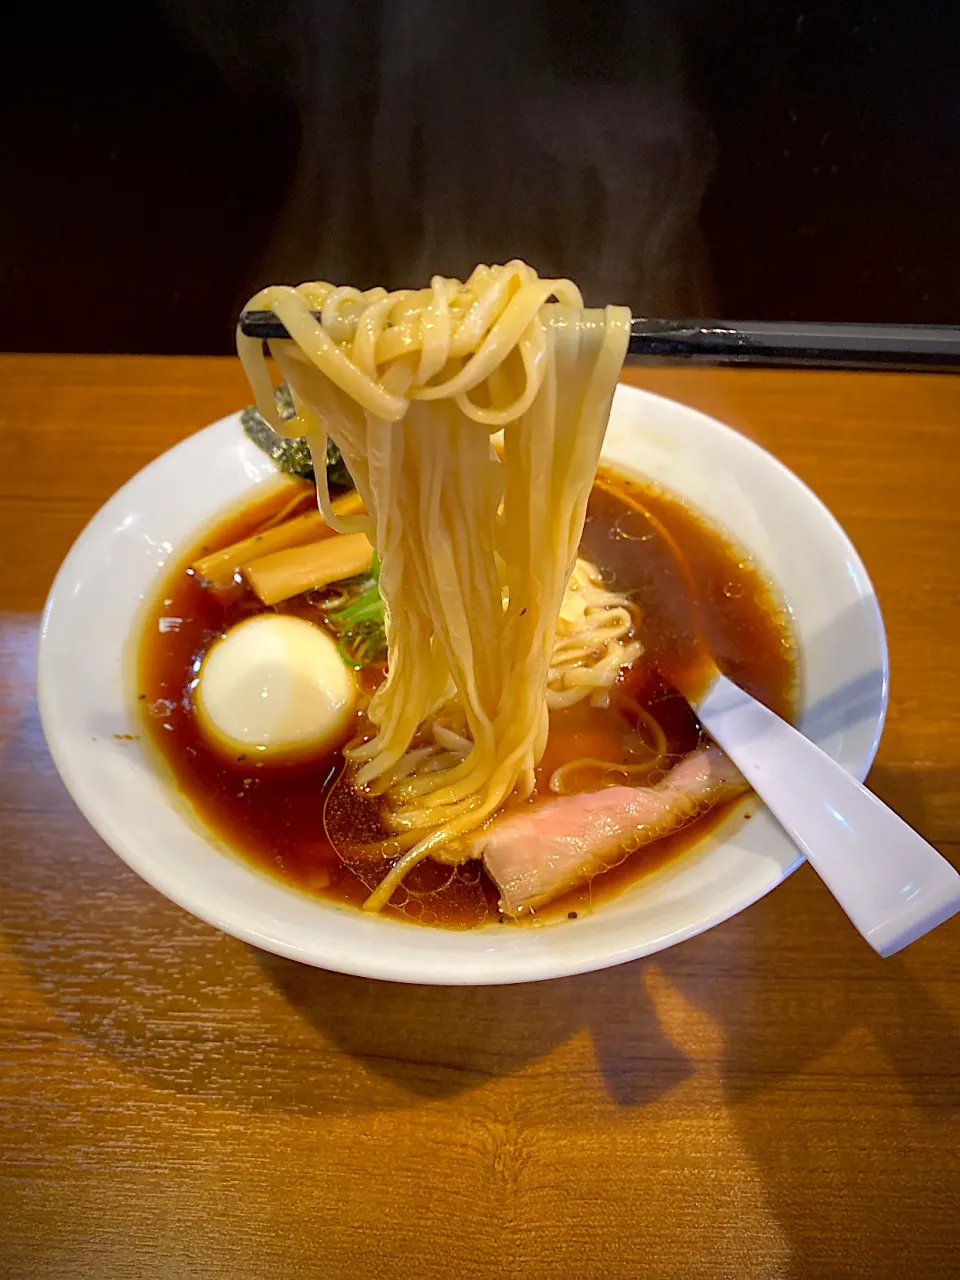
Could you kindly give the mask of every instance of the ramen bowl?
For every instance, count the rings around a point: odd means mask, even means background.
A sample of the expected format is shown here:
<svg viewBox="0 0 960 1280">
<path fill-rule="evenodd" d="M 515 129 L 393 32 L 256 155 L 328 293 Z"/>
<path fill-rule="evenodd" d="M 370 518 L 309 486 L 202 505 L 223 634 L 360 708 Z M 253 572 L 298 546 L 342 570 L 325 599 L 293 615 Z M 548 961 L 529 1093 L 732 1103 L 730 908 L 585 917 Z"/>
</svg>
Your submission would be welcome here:
<svg viewBox="0 0 960 1280">
<path fill-rule="evenodd" d="M 495 984 L 541 980 L 603 968 L 664 949 L 714 926 L 747 907 L 781 882 L 803 859 L 756 797 L 749 797 L 691 849 L 575 920 L 561 920 L 538 927 L 485 927 L 460 931 L 424 927 L 313 897 L 270 877 L 227 847 L 188 807 L 156 753 L 140 735 L 133 662 L 143 607 L 182 548 L 221 514 L 277 480 L 275 465 L 247 439 L 235 414 L 197 433 L 150 464 L 106 503 L 73 545 L 51 589 L 42 623 L 38 670 L 38 694 L 42 721 L 54 762 L 76 803 L 100 836 L 137 873 L 162 893 L 209 924 L 256 946 L 314 966 L 381 979 L 428 984 Z M 823 504 L 782 463 L 738 433 L 689 407 L 622 385 L 615 396 L 602 459 L 617 471 L 661 486 L 688 503 L 753 559 L 792 614 L 799 664 L 798 726 L 861 781 L 874 758 L 887 703 L 887 656 L 882 622 L 871 582 L 852 544 Z"/>
</svg>

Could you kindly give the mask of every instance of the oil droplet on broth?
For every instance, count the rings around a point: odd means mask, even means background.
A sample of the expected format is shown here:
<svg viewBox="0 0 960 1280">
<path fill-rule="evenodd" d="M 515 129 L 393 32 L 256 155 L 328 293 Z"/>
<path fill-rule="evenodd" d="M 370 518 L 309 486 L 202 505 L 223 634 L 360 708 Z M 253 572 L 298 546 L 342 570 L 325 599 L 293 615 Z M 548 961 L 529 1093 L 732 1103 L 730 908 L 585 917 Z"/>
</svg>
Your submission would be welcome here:
<svg viewBox="0 0 960 1280">
<path fill-rule="evenodd" d="M 742 597 L 744 593 L 744 588 L 741 582 L 730 582 L 724 585 L 723 591 L 724 596 L 731 599 L 737 599 Z"/>
<path fill-rule="evenodd" d="M 624 540 L 642 542 L 650 540 L 654 535 L 648 520 L 637 512 L 631 510 L 619 514 L 610 528 L 610 537 L 616 540 Z"/>
</svg>

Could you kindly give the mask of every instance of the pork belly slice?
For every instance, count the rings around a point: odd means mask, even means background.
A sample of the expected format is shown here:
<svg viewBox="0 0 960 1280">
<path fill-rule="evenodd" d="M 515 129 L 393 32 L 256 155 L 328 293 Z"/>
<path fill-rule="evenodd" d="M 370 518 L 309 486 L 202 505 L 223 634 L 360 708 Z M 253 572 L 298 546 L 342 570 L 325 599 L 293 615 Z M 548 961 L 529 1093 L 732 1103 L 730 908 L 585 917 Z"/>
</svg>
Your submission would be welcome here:
<svg viewBox="0 0 960 1280">
<path fill-rule="evenodd" d="M 474 837 L 476 855 L 482 854 L 486 869 L 500 890 L 502 910 L 513 917 L 544 904 L 621 860 L 624 854 L 662 837 L 719 804 L 747 791 L 749 786 L 729 759 L 715 746 L 689 754 L 654 787 L 619 786 L 594 792 L 552 798 L 503 815 Z"/>
</svg>

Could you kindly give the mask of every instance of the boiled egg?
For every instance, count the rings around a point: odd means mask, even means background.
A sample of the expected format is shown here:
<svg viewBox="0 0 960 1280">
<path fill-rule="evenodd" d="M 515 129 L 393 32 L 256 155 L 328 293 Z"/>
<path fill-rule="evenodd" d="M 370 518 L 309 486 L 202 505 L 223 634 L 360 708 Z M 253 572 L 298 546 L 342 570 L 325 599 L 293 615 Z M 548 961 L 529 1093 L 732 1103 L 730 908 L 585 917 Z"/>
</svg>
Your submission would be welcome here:
<svg viewBox="0 0 960 1280">
<path fill-rule="evenodd" d="M 260 759 L 335 747 L 346 737 L 355 710 L 356 688 L 353 672 L 345 665 L 332 638 L 318 626 L 296 617 L 271 613 L 259 615 L 235 625 L 211 647 L 202 662 L 195 691 L 195 703 L 200 724 L 211 743 L 230 755 L 251 754 Z"/>
</svg>

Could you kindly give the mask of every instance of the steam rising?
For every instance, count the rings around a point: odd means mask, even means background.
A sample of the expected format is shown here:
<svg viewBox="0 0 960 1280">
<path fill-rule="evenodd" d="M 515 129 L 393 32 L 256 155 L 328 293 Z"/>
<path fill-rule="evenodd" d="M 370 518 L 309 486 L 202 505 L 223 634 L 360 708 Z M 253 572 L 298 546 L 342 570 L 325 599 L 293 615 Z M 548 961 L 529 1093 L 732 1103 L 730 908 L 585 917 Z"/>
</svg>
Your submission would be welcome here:
<svg viewBox="0 0 960 1280">
<path fill-rule="evenodd" d="M 380 6 L 348 0 L 281 0 L 267 7 L 246 0 L 167 0 L 178 21 L 240 91 L 280 93 L 294 103 L 300 124 L 300 152 L 284 208 L 249 282 L 251 290 L 269 281 L 324 278 L 358 284 L 426 284 L 432 272 L 465 277 L 477 261 L 529 260 L 541 275 L 576 277 L 590 306 L 616 301 L 646 315 L 700 315 L 712 312 L 711 276 L 696 218 L 712 161 L 712 138 L 686 93 L 677 21 L 666 4 L 571 6 L 556 0 L 514 0 L 510 3 L 397 0 Z"/>
</svg>

